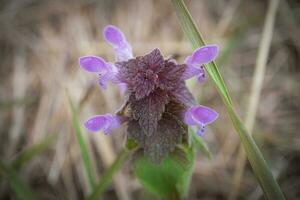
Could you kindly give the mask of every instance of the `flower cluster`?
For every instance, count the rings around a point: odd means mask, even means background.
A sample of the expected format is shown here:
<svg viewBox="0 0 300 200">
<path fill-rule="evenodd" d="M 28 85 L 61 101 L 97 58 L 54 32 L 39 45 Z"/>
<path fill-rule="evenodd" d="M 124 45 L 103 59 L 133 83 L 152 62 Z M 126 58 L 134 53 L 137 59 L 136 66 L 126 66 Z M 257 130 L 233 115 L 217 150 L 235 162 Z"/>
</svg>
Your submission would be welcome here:
<svg viewBox="0 0 300 200">
<path fill-rule="evenodd" d="M 121 31 L 115 26 L 110 25 L 105 27 L 104 32 L 104 36 L 106 40 L 115 49 L 116 61 L 114 64 L 106 61 L 100 57 L 92 56 L 84 56 L 79 59 L 80 66 L 85 70 L 99 75 L 99 83 L 101 87 L 105 89 L 108 81 L 115 84 L 119 85 L 120 89 L 125 92 L 125 102 L 118 112 L 111 114 L 98 115 L 91 118 L 84 123 L 85 127 L 91 131 L 96 131 L 103 130 L 105 134 L 109 134 L 112 130 L 120 127 L 122 123 L 127 123 L 127 137 L 135 140 L 143 150 L 145 155 L 149 156 L 152 161 L 159 162 L 170 152 L 188 136 L 187 125 L 196 126 L 201 137 L 204 134 L 205 126 L 213 122 L 218 116 L 217 112 L 207 107 L 196 104 L 194 98 L 185 85 L 185 80 L 189 79 L 196 76 L 199 82 L 203 82 L 206 79 L 203 65 L 214 60 L 218 54 L 218 47 L 215 45 L 208 45 L 195 50 L 192 55 L 187 57 L 184 64 L 177 64 L 175 60 L 171 59 L 164 59 L 159 49 L 155 49 L 146 55 L 142 56 L 133 57 L 132 48 Z"/>
</svg>

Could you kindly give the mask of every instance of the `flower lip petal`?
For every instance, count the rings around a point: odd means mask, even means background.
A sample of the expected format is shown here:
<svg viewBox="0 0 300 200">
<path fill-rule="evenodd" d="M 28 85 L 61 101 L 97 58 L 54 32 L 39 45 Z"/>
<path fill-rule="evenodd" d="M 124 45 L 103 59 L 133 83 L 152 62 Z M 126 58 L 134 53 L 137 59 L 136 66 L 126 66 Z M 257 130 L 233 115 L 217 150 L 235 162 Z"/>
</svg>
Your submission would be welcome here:
<svg viewBox="0 0 300 200">
<path fill-rule="evenodd" d="M 212 109 L 205 106 L 200 105 L 189 108 L 185 113 L 184 120 L 187 125 L 197 126 L 198 127 L 197 134 L 200 136 L 204 136 L 205 131 L 205 127 L 206 125 L 211 123 L 217 119 L 218 115 L 218 113 Z"/>
<path fill-rule="evenodd" d="M 109 134 L 113 128 L 114 130 L 120 126 L 120 122 L 118 118 L 118 116 L 110 114 L 106 114 L 104 115 L 98 115 L 94 116 L 86 121 L 84 124 L 85 127 L 90 131 L 94 132 L 98 131 L 102 129 L 103 130 L 105 134 Z"/>
<path fill-rule="evenodd" d="M 212 109 L 208 107 L 199 105 L 193 108 L 192 109 L 192 118 L 196 121 L 194 122 L 198 122 L 198 124 L 201 124 L 206 125 L 211 123 L 217 119 L 218 117 L 218 113 Z"/>
<path fill-rule="evenodd" d="M 126 41 L 125 37 L 123 33 L 120 29 L 115 26 L 111 25 L 109 25 L 105 27 L 103 32 L 104 36 L 107 41 L 108 42 L 112 45 L 118 47 L 122 47 Z"/>
<path fill-rule="evenodd" d="M 199 65 L 197 66 L 201 65 L 206 64 L 214 60 L 217 56 L 219 52 L 219 47 L 216 45 L 208 45 L 204 46 L 195 50 L 192 55 L 193 56 L 188 57 L 186 61 L 188 63 L 186 64 Z"/>
<path fill-rule="evenodd" d="M 96 73 L 103 73 L 107 72 L 108 69 L 107 64 L 104 59 L 100 58 L 102 57 L 92 56 L 84 56 L 79 58 L 79 63 L 81 67 L 82 68 L 87 71 L 89 72 Z"/>
<path fill-rule="evenodd" d="M 104 37 L 108 43 L 112 45 L 115 51 L 117 61 L 126 61 L 132 58 L 133 58 L 131 45 L 128 43 L 125 36 L 121 30 L 115 26 L 111 25 L 109 25 L 105 27 L 103 33 Z"/>
<path fill-rule="evenodd" d="M 218 113 L 212 109 L 208 107 L 200 105 L 192 107 L 185 112 L 185 123 L 189 125 L 197 125 L 204 126 L 211 123 L 217 119 L 218 115 Z"/>
<path fill-rule="evenodd" d="M 98 131 L 102 129 L 106 126 L 107 126 L 108 121 L 106 117 L 103 115 L 96 115 L 98 116 L 94 116 L 86 121 L 84 124 L 85 127 L 90 131 L 94 132 Z"/>
<path fill-rule="evenodd" d="M 202 67 L 203 65 L 215 60 L 219 52 L 219 47 L 216 45 L 207 45 L 202 47 L 195 50 L 191 56 L 188 56 L 185 60 L 186 65 L 187 63 L 187 67 L 182 77 L 183 80 L 186 80 L 193 77 L 193 76 L 197 76 L 199 82 L 203 82 L 206 78 L 204 69 Z"/>
</svg>

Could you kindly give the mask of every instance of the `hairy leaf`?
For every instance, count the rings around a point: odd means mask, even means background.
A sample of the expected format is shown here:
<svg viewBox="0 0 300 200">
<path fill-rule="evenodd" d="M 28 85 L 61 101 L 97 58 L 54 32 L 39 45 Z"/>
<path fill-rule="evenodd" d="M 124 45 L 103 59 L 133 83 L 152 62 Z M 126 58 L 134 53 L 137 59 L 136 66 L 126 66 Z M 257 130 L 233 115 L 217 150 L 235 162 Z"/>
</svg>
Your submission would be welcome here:
<svg viewBox="0 0 300 200">
<path fill-rule="evenodd" d="M 150 157 L 151 160 L 156 163 L 160 163 L 163 158 L 170 152 L 174 150 L 177 144 L 179 144 L 182 140 L 183 136 L 187 135 L 187 127 L 182 121 L 182 114 L 185 107 L 181 104 L 176 103 L 172 102 L 166 106 L 166 110 L 163 114 L 161 120 L 158 121 L 157 128 L 153 133 L 154 134 L 148 135 L 144 134 L 140 125 L 137 120 L 132 120 L 128 123 L 128 127 L 127 131 L 128 133 L 128 137 L 136 140 L 144 151 L 144 154 Z"/>
<path fill-rule="evenodd" d="M 175 61 L 171 60 L 165 60 L 165 66 L 162 71 L 158 74 L 159 78 L 159 87 L 164 90 L 173 90 L 179 86 L 177 85 L 181 83 L 181 77 L 185 71 L 186 70 L 186 66 L 185 64 L 177 65 Z"/>
<path fill-rule="evenodd" d="M 165 105 L 168 103 L 169 99 L 168 94 L 160 90 L 150 93 L 148 97 L 138 100 L 135 99 L 135 96 L 132 95 L 129 101 L 133 119 L 138 121 L 145 135 L 151 135 L 156 131 L 158 122 L 161 118 L 162 114 L 163 113 L 165 109 Z"/>
<path fill-rule="evenodd" d="M 182 83 L 178 84 L 176 88 L 173 88 L 175 89 L 171 91 L 171 95 L 173 96 L 174 100 L 183 104 L 187 106 L 191 106 L 196 105 L 196 102 L 193 96 L 189 90 L 187 88 L 184 82 L 180 82 Z"/>
<path fill-rule="evenodd" d="M 157 86 L 159 81 L 157 72 L 164 68 L 164 60 L 159 50 L 155 48 L 152 52 L 144 56 L 137 57 L 134 59 L 130 59 L 129 61 L 116 63 L 116 65 L 119 69 L 118 78 L 123 82 L 127 84 L 129 90 L 135 94 L 136 99 L 141 99 L 150 94 Z"/>
</svg>

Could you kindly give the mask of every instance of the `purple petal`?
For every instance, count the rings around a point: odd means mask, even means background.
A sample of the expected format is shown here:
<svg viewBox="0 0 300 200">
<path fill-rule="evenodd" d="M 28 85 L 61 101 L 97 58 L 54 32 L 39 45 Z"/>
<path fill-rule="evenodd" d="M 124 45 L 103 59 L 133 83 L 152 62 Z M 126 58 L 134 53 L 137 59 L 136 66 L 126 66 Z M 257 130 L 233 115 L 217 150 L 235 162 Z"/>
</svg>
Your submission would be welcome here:
<svg viewBox="0 0 300 200">
<path fill-rule="evenodd" d="M 206 77 L 205 72 L 203 67 L 202 65 L 199 69 L 199 67 L 195 67 L 192 65 L 188 64 L 186 69 L 181 78 L 183 79 L 181 80 L 186 80 L 191 78 L 195 76 L 197 77 L 199 82 L 202 82 L 206 80 Z"/>
<path fill-rule="evenodd" d="M 101 88 L 106 89 L 106 82 L 109 81 L 110 81 L 115 84 L 123 84 L 118 78 L 117 76 L 118 72 L 118 68 L 113 64 L 111 63 L 107 63 L 108 70 L 107 72 L 103 74 L 99 74 L 99 78 L 98 81 Z"/>
<path fill-rule="evenodd" d="M 105 134 L 109 134 L 111 131 L 112 130 L 117 128 L 120 126 L 120 122 L 118 118 L 118 116 L 110 114 L 107 114 L 103 115 L 98 115 L 91 118 L 87 120 L 84 124 L 85 127 L 90 131 L 95 132 L 101 130 L 103 130 Z"/>
<path fill-rule="evenodd" d="M 107 81 L 111 81 L 112 83 L 116 83 L 116 76 L 114 72 L 113 71 L 109 71 L 104 74 L 103 75 L 99 74 L 98 84 L 99 82 L 99 84 L 102 89 L 106 89 L 106 83 Z"/>
<path fill-rule="evenodd" d="M 217 119 L 218 115 L 218 113 L 212 109 L 204 106 L 198 105 L 200 106 L 196 106 L 192 107 L 186 111 L 185 116 L 185 123 L 189 125 L 197 125 L 204 126 L 211 123 Z"/>
<path fill-rule="evenodd" d="M 186 69 L 184 73 L 182 75 L 182 80 L 186 80 L 191 78 L 199 74 L 200 72 L 201 74 L 201 69 L 198 68 L 188 64 Z"/>
<path fill-rule="evenodd" d="M 199 66 L 200 65 L 206 64 L 214 60 L 217 56 L 219 52 L 219 47 L 216 45 L 206 45 L 206 46 L 196 49 L 191 56 L 187 58 L 187 63 L 190 64 Z"/>
<path fill-rule="evenodd" d="M 120 29 L 114 26 L 110 25 L 109 25 L 104 28 L 104 33 L 103 31 L 104 36 L 108 43 L 110 43 L 113 47 L 115 51 L 116 55 L 116 59 L 119 61 L 125 61 L 129 59 L 133 58 L 132 51 L 132 49 L 130 45 L 127 41 L 124 35 Z"/>
<path fill-rule="evenodd" d="M 85 70 L 89 72 L 98 73 L 103 73 L 107 71 L 107 64 L 104 59 L 101 58 L 96 56 L 84 56 L 79 58 L 79 63 L 81 67 Z"/>
<path fill-rule="evenodd" d="M 104 28 L 104 36 L 107 41 L 108 42 L 115 47 L 119 47 L 119 48 L 123 46 L 126 41 L 126 39 L 124 35 L 120 29 L 112 25 L 109 25 Z"/>
<path fill-rule="evenodd" d="M 188 109 L 185 113 L 184 118 L 184 122 L 188 125 L 197 125 L 194 120 L 192 115 L 193 115 L 192 109 Z"/>
<path fill-rule="evenodd" d="M 182 77 L 183 80 L 186 80 L 193 77 L 193 76 L 197 76 L 199 82 L 203 82 L 206 79 L 205 72 L 202 66 L 212 61 L 217 57 L 219 50 L 218 46 L 216 45 L 208 45 L 203 47 L 202 47 L 195 50 L 191 56 L 188 56 L 185 60 L 186 65 L 187 63 L 187 68 Z"/>
</svg>

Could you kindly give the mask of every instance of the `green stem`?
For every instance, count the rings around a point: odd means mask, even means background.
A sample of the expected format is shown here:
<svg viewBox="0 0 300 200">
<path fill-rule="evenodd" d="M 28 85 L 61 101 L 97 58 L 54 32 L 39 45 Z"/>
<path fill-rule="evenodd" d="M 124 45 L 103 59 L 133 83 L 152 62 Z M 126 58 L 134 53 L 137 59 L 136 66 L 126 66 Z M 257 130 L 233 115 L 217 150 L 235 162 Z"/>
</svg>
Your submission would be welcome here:
<svg viewBox="0 0 300 200">
<path fill-rule="evenodd" d="M 257 146 L 255 142 L 248 132 L 238 116 L 235 111 L 232 101 L 225 83 L 215 63 L 211 62 L 204 67 L 214 82 L 217 89 L 226 107 L 227 111 L 234 126 L 240 138 L 244 148 L 249 161 L 263 191 L 266 199 L 274 200 L 275 199 L 285 199 L 285 198 L 278 184 L 274 178 L 262 154 Z M 194 22 L 185 5 L 183 0 L 171 0 L 175 9 L 183 30 L 193 46 L 193 48 L 197 48 L 201 46 L 205 45 L 205 43 L 197 29 Z"/>
<path fill-rule="evenodd" d="M 118 155 L 115 161 L 114 162 L 103 175 L 101 179 L 97 185 L 96 186 L 92 193 L 88 198 L 88 200 L 95 200 L 100 199 L 101 194 L 102 194 L 107 187 L 111 182 L 114 174 L 122 167 L 124 162 L 127 158 L 129 155 L 130 151 L 126 150 L 128 149 L 123 149 Z"/>
</svg>

